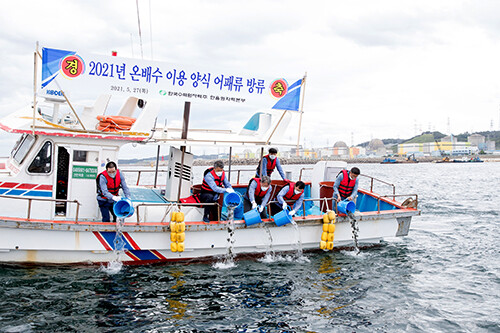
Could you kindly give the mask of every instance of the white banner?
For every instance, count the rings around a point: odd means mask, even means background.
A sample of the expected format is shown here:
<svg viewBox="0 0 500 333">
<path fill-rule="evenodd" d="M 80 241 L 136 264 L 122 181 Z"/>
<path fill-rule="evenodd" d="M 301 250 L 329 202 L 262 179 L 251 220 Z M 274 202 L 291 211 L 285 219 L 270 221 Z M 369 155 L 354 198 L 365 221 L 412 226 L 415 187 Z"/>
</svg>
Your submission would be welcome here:
<svg viewBox="0 0 500 333">
<path fill-rule="evenodd" d="M 284 77 L 268 78 L 258 75 L 241 75 L 237 73 L 220 71 L 210 69 L 171 64 L 162 62 L 94 55 L 47 48 L 43 48 L 42 75 L 42 94 L 46 96 L 62 96 L 62 90 L 66 94 L 73 97 L 106 94 L 122 94 L 131 95 L 141 98 L 180 98 L 184 100 L 253 105 L 271 108 L 287 93 L 288 87 L 296 81 L 297 77 L 291 78 L 288 82 Z"/>
</svg>

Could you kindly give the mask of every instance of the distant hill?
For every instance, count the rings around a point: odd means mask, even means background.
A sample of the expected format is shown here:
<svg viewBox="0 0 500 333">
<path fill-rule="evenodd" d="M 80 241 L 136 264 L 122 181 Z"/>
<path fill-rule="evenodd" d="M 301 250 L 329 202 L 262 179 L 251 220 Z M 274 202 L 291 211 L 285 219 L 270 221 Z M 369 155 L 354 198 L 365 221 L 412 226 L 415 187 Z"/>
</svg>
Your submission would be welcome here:
<svg viewBox="0 0 500 333">
<path fill-rule="evenodd" d="M 468 138 L 471 134 L 479 134 L 485 136 L 486 140 L 490 140 L 495 141 L 495 146 L 500 148 L 500 131 L 484 131 L 480 132 L 476 132 L 472 133 L 467 132 L 459 134 L 453 136 L 460 142 L 467 142 Z M 424 132 L 420 135 L 403 142 L 406 143 L 419 143 L 434 142 L 434 139 L 439 140 L 446 136 L 446 135 L 440 132 Z"/>
<path fill-rule="evenodd" d="M 393 150 L 394 153 L 397 152 L 397 145 L 403 143 L 422 143 L 433 142 L 436 140 L 440 140 L 447 135 L 437 131 L 426 131 L 421 134 L 406 140 L 402 139 L 382 139 L 381 141 L 388 147 Z M 460 142 L 467 142 L 468 136 L 472 134 L 479 134 L 485 136 L 486 140 L 490 140 L 495 141 L 495 146 L 500 148 L 500 131 L 481 131 L 483 132 L 478 132 L 470 133 L 466 132 L 453 136 Z M 369 145 L 370 141 L 366 141 L 358 145 L 366 148 Z"/>
<path fill-rule="evenodd" d="M 433 142 L 436 140 L 440 141 L 439 140 L 446 136 L 447 135 L 440 133 L 442 132 L 433 131 L 435 132 L 424 132 L 420 135 L 414 137 L 404 142 L 405 143 L 422 143 Z"/>
</svg>

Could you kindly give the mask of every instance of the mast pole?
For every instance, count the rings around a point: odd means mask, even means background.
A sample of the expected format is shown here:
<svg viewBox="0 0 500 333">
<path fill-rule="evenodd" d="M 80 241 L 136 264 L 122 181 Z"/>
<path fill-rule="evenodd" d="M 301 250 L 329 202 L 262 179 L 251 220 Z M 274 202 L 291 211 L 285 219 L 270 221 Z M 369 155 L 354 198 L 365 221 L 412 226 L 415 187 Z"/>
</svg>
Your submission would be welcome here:
<svg viewBox="0 0 500 333">
<path fill-rule="evenodd" d="M 186 101 L 184 106 L 183 125 L 181 137 L 182 141 L 187 139 L 187 135 L 189 122 L 190 106 L 191 102 Z M 182 187 L 182 182 L 184 170 L 184 160 L 186 148 L 186 146 L 181 146 L 181 153 L 182 151 L 181 160 L 180 177 L 179 181 L 178 192 L 177 200 L 179 203 Z"/>
<path fill-rule="evenodd" d="M 228 165 L 229 163 L 228 170 L 228 180 L 230 183 L 231 179 L 231 168 L 232 158 L 231 160 L 232 152 L 232 146 L 230 146 L 229 149 L 229 154 Z"/>
<path fill-rule="evenodd" d="M 302 85 L 303 85 L 301 93 L 302 94 L 301 99 L 300 113 L 299 124 L 298 132 L 297 145 L 297 154 L 299 154 L 299 148 L 301 129 L 302 120 L 303 110 L 304 101 L 305 91 L 305 86 L 306 82 L 307 72 L 306 72 L 303 79 Z"/>
<path fill-rule="evenodd" d="M 157 151 L 156 161 L 155 174 L 154 184 L 154 188 L 156 188 L 157 184 L 158 170 L 159 164 L 160 148 L 160 144 L 158 144 Z"/>
<path fill-rule="evenodd" d="M 35 124 L 37 105 L 36 91 L 37 87 L 37 73 L 38 67 L 37 69 L 38 63 L 37 59 L 38 49 L 39 45 L 37 40 L 36 45 L 36 49 L 34 53 L 34 72 L 33 93 L 33 119 L 32 130 L 32 134 L 35 135 Z"/>
</svg>

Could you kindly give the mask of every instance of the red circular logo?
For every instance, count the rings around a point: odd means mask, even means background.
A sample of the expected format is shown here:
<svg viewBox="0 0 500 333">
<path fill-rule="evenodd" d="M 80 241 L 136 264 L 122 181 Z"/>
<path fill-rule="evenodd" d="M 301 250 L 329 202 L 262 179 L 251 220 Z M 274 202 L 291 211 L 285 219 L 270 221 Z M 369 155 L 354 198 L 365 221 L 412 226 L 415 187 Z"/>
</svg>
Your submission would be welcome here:
<svg viewBox="0 0 500 333">
<path fill-rule="evenodd" d="M 83 61 L 79 56 L 75 55 L 71 55 L 64 58 L 61 63 L 61 70 L 65 76 L 66 76 L 70 78 L 74 78 L 78 76 L 84 72 L 84 68 L 85 66 Z"/>
<path fill-rule="evenodd" d="M 283 79 L 277 79 L 271 84 L 270 89 L 272 96 L 276 98 L 280 98 L 286 95 L 288 87 L 287 82 Z"/>
</svg>

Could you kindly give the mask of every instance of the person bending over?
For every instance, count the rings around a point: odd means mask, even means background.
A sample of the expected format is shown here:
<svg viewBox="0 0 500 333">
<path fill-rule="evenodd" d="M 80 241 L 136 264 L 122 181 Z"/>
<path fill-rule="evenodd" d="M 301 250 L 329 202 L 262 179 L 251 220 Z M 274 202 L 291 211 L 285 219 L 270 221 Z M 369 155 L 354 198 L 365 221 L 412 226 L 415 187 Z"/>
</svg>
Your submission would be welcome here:
<svg viewBox="0 0 500 333">
<path fill-rule="evenodd" d="M 270 177 L 266 176 L 261 177 L 263 178 L 254 178 L 250 180 L 247 190 L 243 198 L 244 200 L 244 213 L 252 209 L 256 209 L 259 211 L 261 218 L 267 218 L 265 208 L 269 200 L 272 190 L 270 185 L 271 181 Z"/>
<path fill-rule="evenodd" d="M 219 160 L 215 161 L 213 166 L 205 170 L 202 186 L 201 185 L 200 201 L 204 203 L 213 203 L 217 202 L 219 195 L 225 192 L 231 193 L 235 192 L 225 175 L 223 162 Z M 208 223 L 210 222 L 210 212 L 213 218 L 218 217 L 218 207 L 215 205 L 207 205 L 204 209 L 203 222 Z"/>
<path fill-rule="evenodd" d="M 113 218 L 113 222 L 116 222 L 116 217 L 113 211 L 113 206 L 115 202 L 120 200 L 119 191 L 121 187 L 126 198 L 130 199 L 130 191 L 125 181 L 125 178 L 117 168 L 116 162 L 109 161 L 106 165 L 106 170 L 102 172 L 96 177 L 97 197 L 98 204 L 102 215 L 102 222 L 110 222 L 110 211 Z"/>
<path fill-rule="evenodd" d="M 290 211 L 290 215 L 294 215 L 301 207 L 304 199 L 304 195 L 305 183 L 301 181 L 297 181 L 296 183 L 290 182 L 281 189 L 277 196 L 278 203 L 274 203 L 272 207 L 273 215 L 282 210 L 286 209 L 289 204 L 293 204 L 292 210 Z"/>
</svg>

